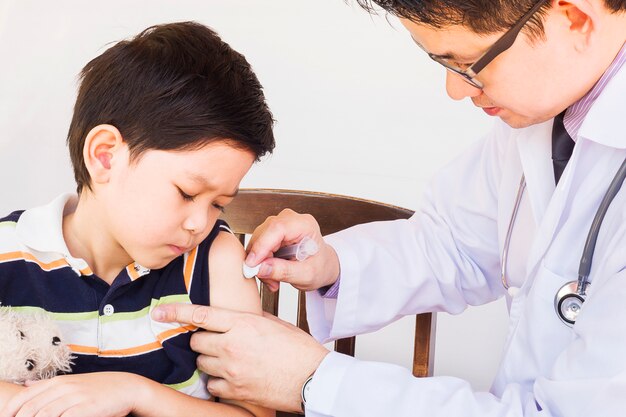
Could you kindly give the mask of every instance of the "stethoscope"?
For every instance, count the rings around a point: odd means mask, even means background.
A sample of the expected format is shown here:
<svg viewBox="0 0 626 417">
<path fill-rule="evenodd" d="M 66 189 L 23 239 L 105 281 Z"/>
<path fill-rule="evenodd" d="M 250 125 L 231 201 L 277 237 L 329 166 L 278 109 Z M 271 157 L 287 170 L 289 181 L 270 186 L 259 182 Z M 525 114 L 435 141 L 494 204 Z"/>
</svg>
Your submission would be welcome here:
<svg viewBox="0 0 626 417">
<path fill-rule="evenodd" d="M 595 215 L 586 240 L 579 265 L 578 279 L 567 283 L 560 288 L 555 295 L 554 304 L 557 315 L 566 325 L 573 326 L 587 296 L 586 290 L 589 285 L 588 279 L 590 272 L 592 260 L 600 228 L 605 215 L 612 201 L 619 191 L 626 176 L 626 158 L 615 175 L 606 192 Z M 501 280 L 504 287 L 511 293 L 513 288 L 509 286 L 506 276 L 506 270 L 510 241 L 513 228 L 519 209 L 523 193 L 526 187 L 525 177 L 522 176 L 517 193 L 515 203 L 508 227 L 502 252 L 501 273 Z"/>
</svg>

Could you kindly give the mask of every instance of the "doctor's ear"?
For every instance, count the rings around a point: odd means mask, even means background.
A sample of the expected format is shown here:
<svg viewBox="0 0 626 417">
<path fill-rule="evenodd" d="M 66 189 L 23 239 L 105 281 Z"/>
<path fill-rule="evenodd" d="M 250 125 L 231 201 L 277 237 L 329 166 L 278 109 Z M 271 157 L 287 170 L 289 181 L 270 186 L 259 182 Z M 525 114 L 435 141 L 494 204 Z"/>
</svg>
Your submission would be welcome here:
<svg viewBox="0 0 626 417">
<path fill-rule="evenodd" d="M 126 145 L 120 132 L 116 127 L 107 124 L 103 124 L 94 127 L 90 130 L 85 139 L 83 150 L 83 157 L 85 165 L 90 175 L 91 180 L 93 184 L 100 184 L 108 182 L 113 164 L 122 158 L 122 154 L 125 154 Z"/>
<path fill-rule="evenodd" d="M 574 47 L 580 52 L 585 50 L 590 45 L 592 36 L 599 23 L 599 14 L 597 8 L 597 3 L 586 0 L 556 0 L 554 6 L 556 12 L 565 19 L 565 23 L 570 34 L 574 35 Z"/>
</svg>

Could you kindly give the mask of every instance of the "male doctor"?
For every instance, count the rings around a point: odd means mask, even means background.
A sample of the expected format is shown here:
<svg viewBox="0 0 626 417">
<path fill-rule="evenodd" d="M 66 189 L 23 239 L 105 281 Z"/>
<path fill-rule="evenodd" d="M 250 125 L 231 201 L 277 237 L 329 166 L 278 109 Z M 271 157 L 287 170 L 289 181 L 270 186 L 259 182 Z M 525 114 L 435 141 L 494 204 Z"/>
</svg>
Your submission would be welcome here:
<svg viewBox="0 0 626 417">
<path fill-rule="evenodd" d="M 510 327 L 500 367 L 490 392 L 475 392 L 465 380 L 448 377 L 415 378 L 402 367 L 359 360 L 328 351 L 314 339 L 278 319 L 197 306 L 170 306 L 154 312 L 154 318 L 192 323 L 209 330 L 192 336 L 192 347 L 201 353 L 198 365 L 214 377 L 207 385 L 214 395 L 250 401 L 284 410 L 300 410 L 303 385 L 305 415 L 346 417 L 463 416 L 626 416 L 626 190 L 620 191 L 610 205 L 599 232 L 584 303 L 561 304 L 562 318 L 554 307 L 563 285 L 576 279 L 585 241 L 600 202 L 626 156 L 626 0 L 475 0 L 375 0 L 379 5 L 400 18 L 416 45 L 447 69 L 446 90 L 455 101 L 469 97 L 475 106 L 497 119 L 492 133 L 438 174 L 425 196 L 423 206 L 410 220 L 365 224 L 322 238 L 314 218 L 288 211 L 266 221 L 253 235 L 246 263 L 251 266 L 263 263 L 259 277 L 274 287 L 281 280 L 308 291 L 309 324 L 315 339 L 322 341 L 375 330 L 402 316 L 431 311 L 458 312 L 505 296 L 509 305 Z M 303 263 L 271 259 L 271 252 L 306 235 L 315 235 L 323 250 Z M 368 9 L 370 0 L 357 0 Z"/>
</svg>

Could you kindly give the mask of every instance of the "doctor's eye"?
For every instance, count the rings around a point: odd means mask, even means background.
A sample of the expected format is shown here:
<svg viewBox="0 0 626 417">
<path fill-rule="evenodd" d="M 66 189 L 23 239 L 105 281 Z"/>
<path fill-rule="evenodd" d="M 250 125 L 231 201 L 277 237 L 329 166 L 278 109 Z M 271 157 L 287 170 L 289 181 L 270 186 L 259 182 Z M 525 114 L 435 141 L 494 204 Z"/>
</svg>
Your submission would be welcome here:
<svg viewBox="0 0 626 417">
<path fill-rule="evenodd" d="M 466 70 L 474 64 L 472 63 L 461 63 L 455 62 L 454 65 L 458 68 L 464 71 Z"/>
</svg>

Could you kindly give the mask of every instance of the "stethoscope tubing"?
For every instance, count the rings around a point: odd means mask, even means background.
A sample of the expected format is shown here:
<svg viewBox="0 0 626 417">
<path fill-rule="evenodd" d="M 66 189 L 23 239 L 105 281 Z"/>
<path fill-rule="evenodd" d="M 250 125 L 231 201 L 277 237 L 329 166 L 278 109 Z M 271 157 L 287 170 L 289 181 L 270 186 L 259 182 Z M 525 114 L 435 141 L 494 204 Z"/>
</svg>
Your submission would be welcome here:
<svg viewBox="0 0 626 417">
<path fill-rule="evenodd" d="M 603 197 L 593 220 L 586 239 L 579 265 L 578 276 L 578 280 L 567 283 L 558 291 L 555 301 L 555 305 L 557 313 L 562 321 L 570 326 L 574 324 L 576 319 L 577 313 L 585 300 L 586 296 L 586 288 L 589 284 L 588 279 L 590 272 L 596 244 L 600 229 L 605 216 L 613 200 L 620 190 L 626 177 L 626 159 L 624 159 Z M 509 290 L 510 287 L 506 278 L 506 268 L 511 237 L 514 225 L 521 203 L 522 196 L 526 186 L 525 177 L 522 174 L 512 214 L 509 223 L 502 252 L 501 273 L 501 280 L 505 289 Z M 566 313 L 561 312 L 561 304 L 571 297 L 577 297 L 575 301 L 578 306 L 573 317 L 566 317 Z M 576 282 L 576 289 L 571 288 Z"/>
<path fill-rule="evenodd" d="M 526 186 L 525 177 L 526 176 L 522 175 L 518 188 L 513 210 L 509 223 L 506 235 L 502 253 L 501 270 L 501 281 L 503 286 L 507 291 L 510 287 L 506 278 L 506 269 L 508 258 L 508 253 L 513 229 L 514 225 L 520 205 L 522 196 Z"/>
<path fill-rule="evenodd" d="M 579 266 L 577 292 L 581 296 L 585 294 L 585 290 L 588 283 L 588 278 L 591 268 L 593 256 L 598 236 L 603 220 L 610 205 L 614 198 L 619 192 L 626 177 L 626 160 L 625 158 L 610 184 L 601 202 L 592 222 L 584 247 Z"/>
</svg>

